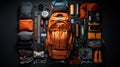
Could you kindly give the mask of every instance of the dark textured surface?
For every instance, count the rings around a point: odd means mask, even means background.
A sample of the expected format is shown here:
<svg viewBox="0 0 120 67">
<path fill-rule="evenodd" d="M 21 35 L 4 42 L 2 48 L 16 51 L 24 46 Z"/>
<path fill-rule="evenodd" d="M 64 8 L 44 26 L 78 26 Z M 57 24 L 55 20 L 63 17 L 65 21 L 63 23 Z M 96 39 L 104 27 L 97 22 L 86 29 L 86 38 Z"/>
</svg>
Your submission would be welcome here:
<svg viewBox="0 0 120 67">
<path fill-rule="evenodd" d="M 7 1 L 3 0 L 3 1 L 0 0 L 1 1 L 0 4 L 0 67 L 3 67 L 4 64 L 4 67 L 24 67 L 24 66 L 29 67 L 29 65 L 27 66 L 26 65 L 22 66 L 18 65 L 17 55 L 16 50 L 16 41 L 17 37 L 16 39 L 17 31 L 17 12 L 18 6 L 20 2 L 20 0 L 9 0 Z M 105 41 L 104 48 L 105 46 L 104 51 L 104 60 L 103 67 L 117 67 L 115 66 L 118 65 L 119 65 L 119 56 L 118 54 L 120 53 L 119 50 L 120 47 L 118 46 L 120 45 L 119 41 L 120 39 L 118 39 L 119 37 L 119 24 L 118 24 L 120 21 L 119 22 L 119 17 L 120 11 L 118 10 L 119 8 L 119 4 L 116 3 L 120 3 L 116 1 L 104 0 L 100 0 L 100 1 L 103 5 L 104 6 L 103 11 L 103 25 L 102 23 L 103 29 L 103 36 L 105 37 L 103 37 Z M 67 66 L 76 67 L 98 67 L 96 66 L 102 67 L 101 65 L 95 65 L 91 64 L 85 65 L 63 65 L 65 64 L 59 65 L 52 65 L 40 64 L 38 65 L 30 65 L 30 67 L 59 67 L 57 66 L 61 67 L 64 66 L 69 67 Z M 80 1 L 80 0 L 75 1 L 75 0 L 74 1 L 74 3 Z M 42 0 L 45 1 L 47 4 L 47 1 L 50 1 L 48 0 Z M 68 1 L 72 1 L 74 0 L 70 0 Z M 91 1 L 93 0 L 88 0 Z M 117 66 L 118 67 L 120 66 Z"/>
</svg>

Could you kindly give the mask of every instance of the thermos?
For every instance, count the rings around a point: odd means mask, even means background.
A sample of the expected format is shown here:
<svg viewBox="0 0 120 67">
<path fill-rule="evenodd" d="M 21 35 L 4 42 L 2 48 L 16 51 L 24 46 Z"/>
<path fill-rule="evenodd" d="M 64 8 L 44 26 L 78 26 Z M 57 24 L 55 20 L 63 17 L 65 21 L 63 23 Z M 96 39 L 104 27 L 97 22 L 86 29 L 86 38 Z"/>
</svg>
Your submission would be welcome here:
<svg viewBox="0 0 120 67">
<path fill-rule="evenodd" d="M 76 15 L 79 16 L 79 4 L 77 2 L 76 7 Z"/>
<path fill-rule="evenodd" d="M 74 15 L 74 4 L 71 4 L 70 7 L 70 15 Z"/>
</svg>

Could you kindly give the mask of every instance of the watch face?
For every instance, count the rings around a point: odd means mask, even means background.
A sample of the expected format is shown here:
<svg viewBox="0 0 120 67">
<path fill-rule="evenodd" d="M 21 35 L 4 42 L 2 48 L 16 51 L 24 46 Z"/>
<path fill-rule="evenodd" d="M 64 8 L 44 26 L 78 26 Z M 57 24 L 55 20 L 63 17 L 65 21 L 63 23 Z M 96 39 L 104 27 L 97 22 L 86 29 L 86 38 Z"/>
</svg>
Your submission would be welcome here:
<svg viewBox="0 0 120 67">
<path fill-rule="evenodd" d="M 48 11 L 43 11 L 42 13 L 42 17 L 47 18 L 49 15 Z"/>
</svg>

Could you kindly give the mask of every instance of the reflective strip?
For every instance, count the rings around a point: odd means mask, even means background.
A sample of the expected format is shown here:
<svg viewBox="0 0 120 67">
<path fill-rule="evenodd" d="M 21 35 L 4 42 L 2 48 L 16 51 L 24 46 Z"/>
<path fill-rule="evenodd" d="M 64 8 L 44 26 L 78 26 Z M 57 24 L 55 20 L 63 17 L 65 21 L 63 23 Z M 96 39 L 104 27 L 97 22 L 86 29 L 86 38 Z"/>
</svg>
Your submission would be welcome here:
<svg viewBox="0 0 120 67">
<path fill-rule="evenodd" d="M 41 36 L 46 36 L 46 33 L 42 33 Z"/>
</svg>

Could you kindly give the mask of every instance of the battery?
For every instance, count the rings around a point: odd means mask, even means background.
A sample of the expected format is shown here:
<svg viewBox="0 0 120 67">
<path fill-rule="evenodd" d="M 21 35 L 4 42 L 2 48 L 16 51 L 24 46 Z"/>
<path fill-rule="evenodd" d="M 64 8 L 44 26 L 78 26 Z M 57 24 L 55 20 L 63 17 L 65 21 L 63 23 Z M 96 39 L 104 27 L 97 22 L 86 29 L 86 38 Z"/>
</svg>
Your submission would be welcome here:
<svg viewBox="0 0 120 67">
<path fill-rule="evenodd" d="M 48 18 L 49 14 L 49 12 L 47 11 L 42 11 L 41 16 L 44 18 Z"/>
</svg>

